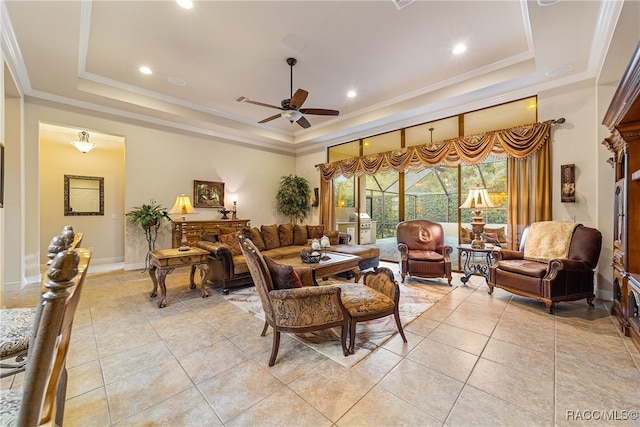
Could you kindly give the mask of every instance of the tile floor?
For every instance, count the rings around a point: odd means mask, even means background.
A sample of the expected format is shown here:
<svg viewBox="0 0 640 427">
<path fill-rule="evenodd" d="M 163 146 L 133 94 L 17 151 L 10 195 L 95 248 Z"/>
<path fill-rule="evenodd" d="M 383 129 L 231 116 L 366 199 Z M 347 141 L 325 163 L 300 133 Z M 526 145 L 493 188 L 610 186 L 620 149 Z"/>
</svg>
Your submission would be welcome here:
<svg viewBox="0 0 640 427">
<path fill-rule="evenodd" d="M 467 286 L 454 277 L 455 290 L 406 327 L 407 345 L 396 335 L 373 354 L 348 370 L 284 335 L 276 366 L 268 368 L 272 336 L 260 337 L 262 323 L 215 293 L 205 300 L 187 286 L 187 271 L 178 270 L 168 277 L 168 306 L 160 310 L 148 295 L 152 285 L 147 273 L 136 271 L 89 274 L 76 317 L 67 365 L 69 376 L 65 417 L 66 426 L 396 426 L 512 426 L 595 425 L 593 418 L 612 418 L 618 420 L 596 422 L 601 425 L 639 425 L 637 420 L 629 420 L 640 407 L 640 354 L 628 339 L 619 334 L 604 302 L 597 302 L 596 309 L 589 309 L 584 301 L 557 305 L 555 315 L 547 315 L 543 304 L 498 290 L 490 297 L 483 280 L 475 276 Z M 5 297 L 8 307 L 36 304 L 38 288 L 34 287 Z M 24 374 L 2 380 L 2 389 L 20 387 Z M 446 282 L 423 280 L 424 286 L 446 286 Z"/>
</svg>

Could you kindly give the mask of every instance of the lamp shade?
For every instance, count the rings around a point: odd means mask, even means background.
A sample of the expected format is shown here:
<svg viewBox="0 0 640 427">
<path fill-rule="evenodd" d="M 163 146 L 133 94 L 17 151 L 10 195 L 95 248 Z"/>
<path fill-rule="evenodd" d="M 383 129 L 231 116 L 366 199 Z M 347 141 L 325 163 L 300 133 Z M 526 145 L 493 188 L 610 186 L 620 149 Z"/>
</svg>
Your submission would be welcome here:
<svg viewBox="0 0 640 427">
<path fill-rule="evenodd" d="M 93 149 L 97 145 L 94 143 L 89 141 L 89 135 L 86 131 L 82 131 L 78 133 L 78 141 L 72 141 L 71 144 L 82 153 L 87 153 Z"/>
<path fill-rule="evenodd" d="M 193 212 L 194 210 L 189 197 L 185 193 L 176 198 L 176 201 L 174 205 L 168 213 L 171 214 L 179 214 L 183 216 Z"/>
<path fill-rule="evenodd" d="M 461 208 L 479 209 L 495 207 L 495 205 L 490 199 L 486 188 L 477 185 L 477 186 L 469 190 L 468 197 L 460 207 Z"/>
</svg>

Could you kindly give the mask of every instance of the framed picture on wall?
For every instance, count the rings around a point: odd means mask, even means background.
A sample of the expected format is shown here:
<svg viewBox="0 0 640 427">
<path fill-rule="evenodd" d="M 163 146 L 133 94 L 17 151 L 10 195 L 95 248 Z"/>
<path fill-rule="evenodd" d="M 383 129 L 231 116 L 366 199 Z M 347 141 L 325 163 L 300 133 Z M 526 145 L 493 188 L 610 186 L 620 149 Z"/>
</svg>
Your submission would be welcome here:
<svg viewBox="0 0 640 427">
<path fill-rule="evenodd" d="M 224 182 L 215 182 L 194 180 L 194 207 L 202 207 L 207 208 L 224 207 Z"/>
<path fill-rule="evenodd" d="M 575 184 L 575 164 L 568 164 L 566 165 L 561 165 L 561 202 L 566 203 L 576 203 Z"/>
</svg>

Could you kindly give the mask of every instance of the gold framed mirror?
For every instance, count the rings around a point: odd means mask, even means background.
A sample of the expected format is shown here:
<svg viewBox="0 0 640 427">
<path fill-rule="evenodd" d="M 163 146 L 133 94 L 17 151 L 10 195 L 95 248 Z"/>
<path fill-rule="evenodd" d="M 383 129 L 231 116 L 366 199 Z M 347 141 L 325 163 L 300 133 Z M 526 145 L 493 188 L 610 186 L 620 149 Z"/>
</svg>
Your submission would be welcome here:
<svg viewBox="0 0 640 427">
<path fill-rule="evenodd" d="M 64 175 L 64 204 L 65 216 L 89 216 L 94 215 L 99 216 L 104 215 L 104 177 L 99 177 L 68 175 Z"/>
</svg>

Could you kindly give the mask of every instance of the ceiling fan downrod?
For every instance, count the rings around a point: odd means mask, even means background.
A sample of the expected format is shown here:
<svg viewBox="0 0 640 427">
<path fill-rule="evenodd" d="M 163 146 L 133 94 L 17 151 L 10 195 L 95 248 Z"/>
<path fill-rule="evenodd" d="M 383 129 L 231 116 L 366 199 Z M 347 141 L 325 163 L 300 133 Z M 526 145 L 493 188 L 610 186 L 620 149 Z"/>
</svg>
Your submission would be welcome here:
<svg viewBox="0 0 640 427">
<path fill-rule="evenodd" d="M 291 58 L 287 58 L 286 62 L 290 67 L 290 98 L 294 97 L 293 96 L 293 66 L 297 64 L 297 59 L 290 57 Z"/>
</svg>

